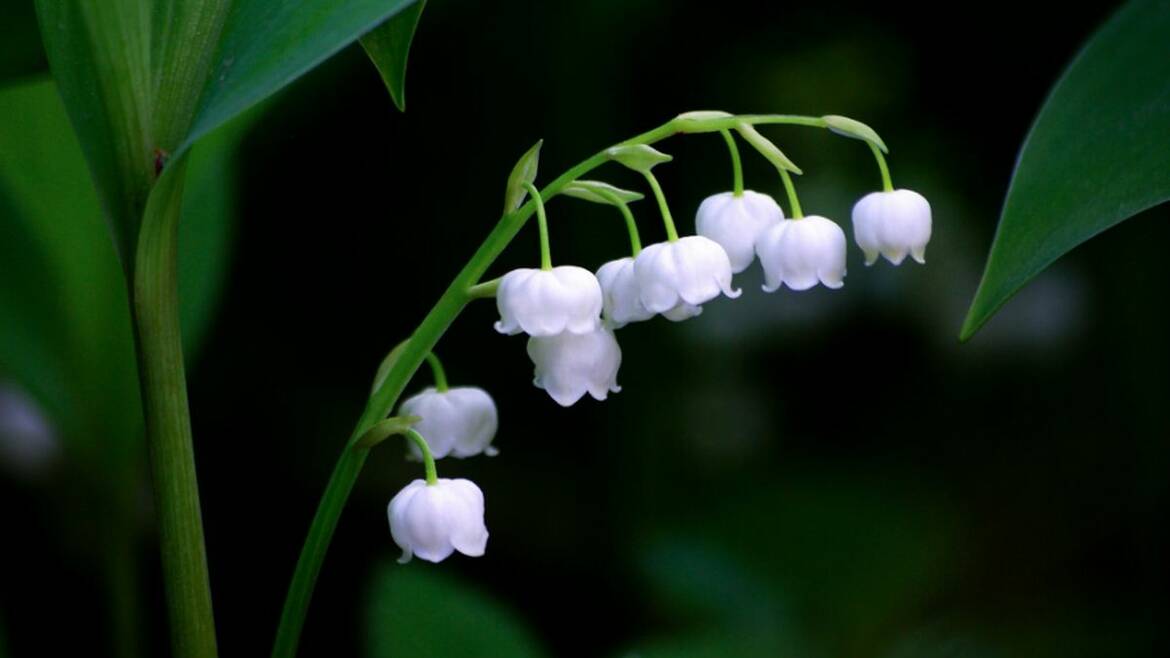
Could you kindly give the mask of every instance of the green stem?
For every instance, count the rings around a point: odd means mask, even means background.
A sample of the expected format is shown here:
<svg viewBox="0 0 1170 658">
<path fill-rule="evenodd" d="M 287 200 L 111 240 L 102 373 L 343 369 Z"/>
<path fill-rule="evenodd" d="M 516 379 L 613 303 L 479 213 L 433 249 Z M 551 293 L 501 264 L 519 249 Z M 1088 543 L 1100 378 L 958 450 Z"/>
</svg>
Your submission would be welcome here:
<svg viewBox="0 0 1170 658">
<path fill-rule="evenodd" d="M 546 271 L 552 269 L 548 224 L 544 206 L 543 199 L 538 189 L 531 182 L 524 182 L 523 186 L 532 197 L 536 205 L 536 213 L 538 218 L 538 222 L 540 239 L 541 261 L 541 268 Z"/>
<path fill-rule="evenodd" d="M 131 292 L 142 399 L 148 444 L 167 606 L 171 626 L 172 654 L 177 658 L 213 658 L 217 651 L 199 497 L 196 476 L 182 351 L 177 283 L 177 235 L 186 158 L 169 166 L 150 196 L 139 237 Z"/>
<path fill-rule="evenodd" d="M 621 213 L 625 221 L 626 225 L 633 257 L 637 257 L 642 248 L 640 236 L 635 219 L 627 204 L 616 195 L 611 192 L 600 190 L 599 194 L 613 205 L 617 207 Z"/>
<path fill-rule="evenodd" d="M 804 217 L 791 176 L 787 170 L 777 167 L 779 172 L 791 207 L 792 219 L 799 219 Z"/>
<path fill-rule="evenodd" d="M 894 190 L 892 183 L 890 174 L 886 160 L 878 146 L 871 142 L 866 141 L 873 154 L 879 167 L 881 174 L 883 186 L 883 191 L 890 192 Z"/>
<path fill-rule="evenodd" d="M 426 359 L 432 371 L 436 390 L 441 393 L 448 391 L 448 383 L 444 369 L 438 357 L 432 352 L 428 352 Z"/>
<path fill-rule="evenodd" d="M 415 429 L 406 429 L 403 434 L 407 439 L 411 441 L 419 448 L 423 458 L 426 476 L 426 483 L 430 486 L 437 484 L 437 471 L 434 459 L 428 444 L 424 438 Z"/>
<path fill-rule="evenodd" d="M 663 191 L 656 178 L 649 169 L 642 172 L 650 185 L 657 201 L 669 242 L 677 241 L 679 237 Z"/>
<path fill-rule="evenodd" d="M 469 297 L 473 299 L 481 299 L 494 298 L 497 294 L 501 278 L 496 278 L 489 281 L 477 284 L 469 287 L 468 292 Z"/>
<path fill-rule="evenodd" d="M 272 654 L 273 658 L 290 658 L 294 656 L 306 615 L 311 594 L 344 505 L 364 465 L 368 451 L 352 449 L 354 444 L 373 426 L 390 413 L 407 384 L 429 352 L 470 300 L 479 297 L 471 293 L 489 268 L 538 208 L 537 200 L 531 199 L 525 204 L 503 216 L 422 321 L 409 341 L 405 343 L 371 396 L 332 473 L 313 519 L 293 575 L 280 619 Z M 552 198 L 566 186 L 609 160 L 607 149 L 603 149 L 568 170 L 540 191 L 542 199 Z M 721 128 L 733 128 L 740 122 L 825 126 L 820 118 L 786 115 L 752 115 L 727 118 Z M 613 146 L 656 143 L 682 131 L 674 120 Z"/>
<path fill-rule="evenodd" d="M 728 147 L 733 169 L 733 195 L 740 198 L 744 192 L 744 186 L 742 166 L 740 155 L 732 132 L 726 128 L 720 131 Z"/>
</svg>

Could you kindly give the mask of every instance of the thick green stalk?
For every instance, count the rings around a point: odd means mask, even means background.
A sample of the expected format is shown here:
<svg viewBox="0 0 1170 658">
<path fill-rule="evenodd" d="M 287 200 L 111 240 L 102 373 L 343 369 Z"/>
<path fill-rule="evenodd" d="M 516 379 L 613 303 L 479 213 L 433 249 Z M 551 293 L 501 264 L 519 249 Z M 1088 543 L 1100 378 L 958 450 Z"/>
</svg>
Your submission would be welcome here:
<svg viewBox="0 0 1170 658">
<path fill-rule="evenodd" d="M 406 386 L 425 358 L 469 301 L 482 296 L 475 287 L 489 268 L 537 209 L 537 202 L 531 197 L 525 204 L 503 216 L 426 316 L 408 341 L 398 347 L 391 366 L 371 396 L 334 469 L 310 526 L 308 535 L 299 557 L 281 615 L 272 653 L 273 658 L 291 658 L 295 656 L 311 595 L 342 510 L 368 456 L 368 450 L 355 445 L 372 427 L 390 414 Z M 818 118 L 789 115 L 751 115 L 680 124 L 676 119 L 614 146 L 653 144 L 680 132 L 711 132 L 736 126 L 740 123 L 789 124 L 824 127 L 824 122 Z M 567 185 L 609 160 L 606 149 L 577 164 L 539 191 L 544 200 L 551 199 Z"/>
<path fill-rule="evenodd" d="M 161 177 L 151 195 L 140 232 L 131 293 L 141 386 L 168 614 L 171 627 L 172 655 L 178 658 L 213 658 L 217 651 L 199 498 L 196 478 L 181 340 L 177 283 L 177 233 L 186 160 L 180 159 Z"/>
</svg>

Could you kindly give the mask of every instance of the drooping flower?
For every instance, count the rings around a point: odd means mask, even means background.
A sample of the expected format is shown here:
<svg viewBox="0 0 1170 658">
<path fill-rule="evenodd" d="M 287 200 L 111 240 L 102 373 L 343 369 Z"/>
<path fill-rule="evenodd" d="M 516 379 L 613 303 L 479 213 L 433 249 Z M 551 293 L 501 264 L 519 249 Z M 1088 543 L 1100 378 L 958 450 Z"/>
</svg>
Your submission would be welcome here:
<svg viewBox="0 0 1170 658">
<path fill-rule="evenodd" d="M 771 196 L 744 189 L 742 196 L 736 196 L 730 191 L 708 197 L 700 204 L 696 216 L 696 233 L 717 242 L 726 252 L 733 272 L 738 273 L 748 268 L 755 257 L 755 249 L 759 236 L 766 230 L 784 218 L 781 208 Z"/>
<path fill-rule="evenodd" d="M 496 330 L 503 334 L 514 335 L 523 332 L 533 336 L 552 336 L 565 332 L 580 334 L 592 332 L 599 326 L 602 307 L 602 291 L 597 279 L 592 272 L 577 266 L 559 266 L 548 270 L 536 269 L 519 269 L 511 271 L 503 276 L 497 292 L 497 305 L 501 318 L 495 325 Z"/>
<path fill-rule="evenodd" d="M 605 400 L 609 392 L 620 392 L 616 377 L 621 363 L 621 351 L 612 330 L 606 327 L 600 327 L 594 331 L 584 334 L 565 333 L 554 336 L 532 336 L 528 342 L 527 351 L 534 365 L 534 384 L 547 392 L 558 404 L 567 407 L 577 402 L 587 393 L 597 400 Z"/>
<path fill-rule="evenodd" d="M 654 313 L 647 310 L 641 301 L 639 288 L 634 270 L 634 257 L 625 257 L 604 263 L 597 271 L 597 278 L 603 291 L 603 316 L 609 326 L 615 329 L 620 328 L 631 322 L 643 321 L 653 317 Z"/>
<path fill-rule="evenodd" d="M 472 557 L 483 556 L 489 535 L 484 522 L 484 497 L 478 486 L 466 479 L 438 479 L 432 486 L 417 478 L 395 495 L 388 505 L 388 515 L 392 537 L 403 552 L 399 562 L 406 563 L 415 555 L 422 559 L 433 562 L 441 561 L 456 551 Z"/>
<path fill-rule="evenodd" d="M 765 274 L 764 290 L 772 293 L 783 284 L 794 290 L 806 290 L 820 283 L 830 288 L 841 288 L 846 271 L 847 242 L 843 231 L 837 224 L 826 218 L 818 216 L 809 216 L 798 219 L 784 220 L 768 230 L 761 236 L 757 249 Z"/>
<path fill-rule="evenodd" d="M 732 270 L 727 254 L 717 242 L 702 236 L 689 236 L 677 240 L 649 245 L 643 249 L 635 259 L 634 268 L 642 303 L 648 311 L 662 314 L 672 320 L 684 319 L 699 314 L 695 308 L 677 308 L 681 306 L 696 307 L 716 297 L 721 293 L 731 298 L 737 298 L 743 291 L 732 288 Z"/>
<path fill-rule="evenodd" d="M 485 390 L 475 387 L 453 387 L 441 392 L 433 387 L 429 387 L 420 393 L 407 399 L 400 405 L 399 416 L 416 416 L 421 419 L 413 426 L 426 440 L 434 458 L 438 459 L 449 455 L 459 458 L 474 456 L 482 453 L 492 457 L 498 452 L 490 445 L 495 436 L 498 426 L 498 413 L 494 401 Z M 421 450 L 411 442 L 407 445 L 411 455 L 415 460 L 422 460 Z"/>
<path fill-rule="evenodd" d="M 915 261 L 925 264 L 925 249 L 931 237 L 932 227 L 932 216 L 930 204 L 923 196 L 911 190 L 900 189 L 886 192 L 874 192 L 865 196 L 854 205 L 852 212 L 853 231 L 855 240 L 864 253 L 866 265 L 872 265 L 881 254 L 892 264 L 899 265 L 909 253 Z"/>
</svg>

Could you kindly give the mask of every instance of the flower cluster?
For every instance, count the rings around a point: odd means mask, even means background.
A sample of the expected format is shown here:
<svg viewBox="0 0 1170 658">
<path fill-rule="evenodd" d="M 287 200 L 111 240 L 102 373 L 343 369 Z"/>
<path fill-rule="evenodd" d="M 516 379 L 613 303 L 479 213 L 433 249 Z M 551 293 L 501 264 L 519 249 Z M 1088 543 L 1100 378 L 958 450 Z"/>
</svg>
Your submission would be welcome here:
<svg viewBox="0 0 1170 658">
<path fill-rule="evenodd" d="M 733 299 L 741 295 L 732 279 L 758 259 L 765 275 L 764 291 L 804 291 L 819 285 L 835 290 L 845 283 L 848 241 L 842 227 L 824 216 L 803 215 L 789 172 L 801 173 L 784 155 L 750 126 L 742 123 L 734 128 L 777 167 L 791 208 L 789 218 L 770 195 L 744 189 L 738 151 L 729 130 L 718 126 L 730 148 L 735 174 L 734 190 L 707 197 L 696 210 L 694 235 L 678 236 L 664 194 L 650 169 L 672 158 L 642 143 L 607 149 L 606 156 L 642 174 L 656 197 L 668 240 L 643 247 L 628 203 L 643 196 L 594 181 L 574 181 L 558 192 L 618 207 L 626 219 L 632 254 L 603 263 L 595 272 L 573 265 L 552 266 L 544 201 L 534 184 L 535 160 L 516 165 L 523 178 L 509 187 L 510 208 L 517 208 L 525 193 L 532 198 L 541 234 L 541 267 L 514 269 L 490 284 L 500 317 L 494 328 L 503 335 L 528 335 L 527 352 L 534 366 L 534 384 L 562 406 L 572 406 L 587 394 L 599 401 L 620 390 L 616 377 L 623 357 L 614 331 L 659 315 L 677 323 L 699 315 L 705 304 L 721 295 Z M 455 551 L 474 556 L 483 554 L 487 538 L 482 491 L 470 481 L 437 479 L 433 459 L 496 454 L 491 444 L 499 423 L 492 398 L 480 388 L 449 388 L 435 356 L 429 354 L 437 385 L 403 402 L 398 413 L 412 422 L 416 440 L 410 455 L 427 463 L 428 479 L 414 481 L 391 500 L 388 513 L 393 537 L 407 561 L 412 555 L 439 562 Z M 884 191 L 869 193 L 852 210 L 853 236 L 870 266 L 881 256 L 897 266 L 909 255 L 923 264 L 932 223 L 930 203 L 914 191 L 893 189 L 882 153 L 885 144 L 866 126 L 842 117 L 823 117 L 823 127 L 868 141 L 882 171 Z M 701 132 L 703 127 L 736 118 L 722 113 L 694 113 L 679 117 L 681 132 Z"/>
</svg>

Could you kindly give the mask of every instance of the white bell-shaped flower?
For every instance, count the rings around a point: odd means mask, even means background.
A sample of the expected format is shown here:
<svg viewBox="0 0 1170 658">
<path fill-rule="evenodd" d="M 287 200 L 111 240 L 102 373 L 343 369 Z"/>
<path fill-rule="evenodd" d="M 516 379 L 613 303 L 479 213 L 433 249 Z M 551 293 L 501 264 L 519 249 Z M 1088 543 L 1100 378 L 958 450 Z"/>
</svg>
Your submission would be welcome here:
<svg viewBox="0 0 1170 658">
<path fill-rule="evenodd" d="M 899 265 L 909 253 L 918 263 L 925 263 L 925 249 L 931 237 L 932 227 L 932 214 L 929 202 L 922 195 L 910 190 L 901 189 L 893 191 L 870 193 L 856 203 L 852 211 L 852 218 L 854 238 L 865 255 L 866 265 L 872 265 L 881 255 L 894 265 Z"/>
<path fill-rule="evenodd" d="M 431 562 L 440 562 L 456 551 L 475 558 L 484 554 L 488 535 L 484 520 L 484 497 L 478 486 L 466 479 L 439 479 L 431 486 L 423 480 L 416 479 L 395 495 L 388 505 L 388 515 L 392 537 L 403 553 L 398 562 L 405 563 L 414 555 Z"/>
<path fill-rule="evenodd" d="M 757 250 L 766 275 L 763 290 L 770 292 L 777 290 L 783 284 L 794 290 L 806 290 L 820 283 L 830 288 L 841 288 L 846 271 L 847 240 L 843 231 L 837 224 L 826 218 L 818 216 L 808 216 L 803 218 L 784 220 L 761 235 Z"/>
<path fill-rule="evenodd" d="M 716 242 L 727 252 L 733 273 L 739 273 L 748 268 L 755 257 L 755 248 L 759 237 L 763 232 L 784 218 L 781 208 L 771 196 L 744 189 L 740 197 L 729 191 L 708 197 L 700 204 L 696 216 L 696 232 Z"/>
<path fill-rule="evenodd" d="M 635 259 L 634 268 L 642 303 L 648 311 L 662 314 L 672 320 L 684 319 L 699 314 L 697 307 L 722 293 L 731 298 L 737 298 L 743 291 L 732 288 L 732 268 L 726 252 L 717 242 L 702 236 L 689 236 L 673 241 L 653 244 L 644 248 Z"/>
<path fill-rule="evenodd" d="M 602 291 L 597 279 L 589 270 L 574 266 L 559 266 L 548 270 L 534 269 L 517 269 L 504 274 L 497 292 L 497 305 L 501 318 L 495 325 L 496 330 L 505 334 L 513 335 L 523 332 L 533 336 L 552 336 L 567 332 L 578 334 L 590 333 L 599 326 L 602 307 Z"/>
<path fill-rule="evenodd" d="M 498 413 L 494 401 L 485 390 L 475 387 L 452 387 L 442 392 L 430 386 L 422 392 L 405 400 L 400 407 L 399 416 L 415 416 L 421 418 L 414 427 L 426 440 L 434 458 L 438 459 L 449 455 L 460 458 L 483 454 L 493 456 L 498 452 L 490 445 L 498 429 Z M 421 450 L 411 441 L 407 447 L 415 460 L 422 460 Z"/>
<path fill-rule="evenodd" d="M 534 365 L 534 384 L 545 391 L 559 404 L 566 407 L 573 405 L 587 393 L 597 400 L 605 400 L 609 392 L 618 392 L 617 375 L 621 361 L 621 351 L 612 330 L 606 327 L 601 327 L 594 331 L 584 334 L 565 333 L 555 336 L 532 336 L 528 342 L 527 351 Z"/>
<path fill-rule="evenodd" d="M 634 257 L 624 257 L 604 264 L 597 270 L 597 277 L 603 293 L 603 316 L 609 326 L 615 329 L 620 328 L 631 322 L 643 321 L 653 317 L 654 313 L 647 310 L 641 301 L 639 288 L 634 269 Z"/>
</svg>

